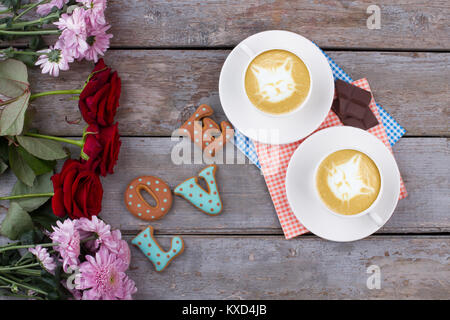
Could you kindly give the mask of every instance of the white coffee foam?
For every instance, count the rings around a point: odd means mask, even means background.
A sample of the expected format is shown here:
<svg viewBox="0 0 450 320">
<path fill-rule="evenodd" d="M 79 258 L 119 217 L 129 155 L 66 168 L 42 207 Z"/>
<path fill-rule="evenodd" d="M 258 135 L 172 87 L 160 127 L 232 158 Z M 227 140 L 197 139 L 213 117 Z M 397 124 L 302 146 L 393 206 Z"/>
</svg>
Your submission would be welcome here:
<svg viewBox="0 0 450 320">
<path fill-rule="evenodd" d="M 278 103 L 290 97 L 296 90 L 296 85 L 292 75 L 293 63 L 290 58 L 286 58 L 282 64 L 276 67 L 266 68 L 255 64 L 251 66 L 251 70 L 257 80 L 259 89 L 258 93 L 262 98 L 264 100 L 273 103 Z"/>
<path fill-rule="evenodd" d="M 361 170 L 361 162 L 362 158 L 361 155 L 355 155 L 346 162 L 339 165 L 332 164 L 332 166 L 328 172 L 327 184 L 335 197 L 344 202 L 348 202 L 353 198 L 360 195 L 370 195 L 374 193 L 375 189 L 365 183 Z"/>
</svg>

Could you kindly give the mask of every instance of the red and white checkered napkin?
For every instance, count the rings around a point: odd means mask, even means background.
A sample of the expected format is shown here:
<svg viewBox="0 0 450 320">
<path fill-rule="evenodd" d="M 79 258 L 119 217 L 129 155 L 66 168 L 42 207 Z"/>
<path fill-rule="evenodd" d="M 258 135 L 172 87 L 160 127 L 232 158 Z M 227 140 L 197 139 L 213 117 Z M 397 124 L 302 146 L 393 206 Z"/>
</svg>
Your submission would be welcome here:
<svg viewBox="0 0 450 320">
<path fill-rule="evenodd" d="M 299 222 L 291 209 L 287 198 L 285 186 L 286 173 L 289 162 L 294 152 L 297 148 L 306 138 L 293 143 L 281 145 L 271 145 L 254 142 L 259 159 L 269 192 L 272 198 L 281 226 L 287 239 L 306 233 L 308 230 Z M 369 106 L 380 124 L 367 130 L 380 139 L 392 153 L 392 149 L 387 136 L 375 103 L 373 97 Z M 334 112 L 330 110 L 329 114 L 325 120 L 316 131 L 330 127 L 343 125 Z M 367 79 L 364 78 L 351 83 L 357 86 L 371 92 Z M 407 194 L 402 178 L 400 182 L 401 187 L 399 199 L 405 198 Z"/>
</svg>

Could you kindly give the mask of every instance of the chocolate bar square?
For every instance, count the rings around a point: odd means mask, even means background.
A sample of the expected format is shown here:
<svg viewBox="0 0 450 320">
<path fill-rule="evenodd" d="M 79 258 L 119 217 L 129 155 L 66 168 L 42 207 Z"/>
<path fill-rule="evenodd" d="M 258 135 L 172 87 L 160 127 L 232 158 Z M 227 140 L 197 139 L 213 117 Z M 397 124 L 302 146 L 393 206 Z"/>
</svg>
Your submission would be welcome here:
<svg viewBox="0 0 450 320">
<path fill-rule="evenodd" d="M 372 112 L 369 107 L 372 97 L 371 93 L 358 87 L 338 79 L 335 85 L 337 95 L 337 99 L 333 100 L 332 109 L 343 123 L 343 124 L 360 128 L 366 130 L 378 124 L 378 122 L 375 116 Z"/>
</svg>

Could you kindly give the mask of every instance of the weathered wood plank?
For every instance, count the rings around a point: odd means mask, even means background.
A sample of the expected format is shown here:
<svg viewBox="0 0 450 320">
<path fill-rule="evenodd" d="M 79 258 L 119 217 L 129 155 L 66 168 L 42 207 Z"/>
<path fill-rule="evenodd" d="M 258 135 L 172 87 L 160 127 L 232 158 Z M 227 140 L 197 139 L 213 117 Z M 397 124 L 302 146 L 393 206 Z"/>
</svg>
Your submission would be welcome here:
<svg viewBox="0 0 450 320">
<path fill-rule="evenodd" d="M 108 63 L 118 70 L 123 80 L 123 95 L 117 117 L 122 135 L 133 136 L 168 136 L 195 110 L 194 106 L 200 103 L 210 103 L 215 110 L 217 119 L 223 119 L 224 115 L 218 96 L 218 82 L 220 70 L 229 51 L 220 51 L 139 50 L 135 51 L 108 51 L 106 58 Z M 446 72 L 450 63 L 450 53 L 394 53 L 372 52 L 328 52 L 355 80 L 362 77 L 368 78 L 377 101 L 385 107 L 406 128 L 409 135 L 449 135 L 450 131 L 448 123 L 450 92 L 445 84 L 450 83 L 450 72 Z M 85 124 L 69 125 L 64 121 L 66 115 L 71 121 L 80 117 L 76 102 L 67 100 L 63 95 L 41 98 L 33 102 L 35 117 L 34 125 L 45 133 L 56 135 L 79 135 Z M 47 77 L 42 78 L 38 70 L 31 70 L 32 90 L 36 92 L 80 87 L 91 70 L 91 66 L 86 63 L 74 63 L 70 71 L 62 73 L 58 79 Z"/>
<path fill-rule="evenodd" d="M 217 174 L 225 210 L 219 216 L 213 217 L 203 214 L 183 199 L 176 196 L 172 210 L 162 219 L 151 224 L 161 233 L 203 234 L 208 233 L 231 234 L 282 234 L 279 223 L 264 180 L 258 169 L 252 164 L 220 164 Z M 393 148 L 410 197 L 400 202 L 392 218 L 380 232 L 386 233 L 450 232 L 450 219 L 448 214 L 450 206 L 448 173 L 449 153 L 449 140 L 444 138 L 404 138 Z M 115 174 L 102 179 L 105 192 L 101 216 L 115 227 L 125 231 L 134 231 L 146 226 L 146 222 L 136 218 L 128 212 L 123 201 L 123 194 L 129 181 L 140 175 L 155 175 L 166 181 L 172 188 L 182 181 L 196 174 L 205 165 L 174 165 L 171 160 L 171 150 L 177 142 L 173 142 L 168 138 L 122 138 L 123 144 Z M 1 176 L 0 195 L 9 194 L 14 181 L 12 175 Z"/>
<path fill-rule="evenodd" d="M 397 2 L 384 0 L 375 2 L 381 8 L 381 28 L 377 30 L 368 30 L 366 22 L 369 16 L 366 12 L 367 8 L 374 3 L 369 0 L 346 1 L 266 0 L 241 1 L 237 0 L 219 0 L 204 2 L 189 0 L 168 1 L 164 0 L 148 0 L 116 1 L 110 0 L 107 13 L 114 37 L 112 42 L 114 46 L 151 47 L 195 46 L 233 46 L 248 36 L 261 31 L 273 29 L 288 30 L 299 33 L 313 40 L 321 46 L 330 47 L 371 48 L 427 48 L 446 49 L 450 48 L 449 27 L 447 19 L 450 14 L 448 3 L 442 0 L 431 3 L 416 0 Z"/>
<path fill-rule="evenodd" d="M 400 237 L 378 236 L 351 243 L 337 243 L 326 241 L 313 237 L 303 237 L 287 241 L 280 237 L 273 236 L 255 237 L 191 236 L 184 236 L 186 248 L 184 253 L 175 259 L 167 269 L 160 273 L 155 272 L 153 266 L 137 248 L 132 248 L 132 262 L 129 274 L 137 282 L 138 291 L 135 298 L 140 299 L 368 299 L 448 299 L 450 288 L 449 248 L 450 244 L 450 237 Z M 366 283 L 369 276 L 366 269 L 372 265 L 380 266 L 381 289 L 368 289 Z M 169 246 L 170 241 L 168 236 L 156 237 L 164 247 Z"/>
</svg>

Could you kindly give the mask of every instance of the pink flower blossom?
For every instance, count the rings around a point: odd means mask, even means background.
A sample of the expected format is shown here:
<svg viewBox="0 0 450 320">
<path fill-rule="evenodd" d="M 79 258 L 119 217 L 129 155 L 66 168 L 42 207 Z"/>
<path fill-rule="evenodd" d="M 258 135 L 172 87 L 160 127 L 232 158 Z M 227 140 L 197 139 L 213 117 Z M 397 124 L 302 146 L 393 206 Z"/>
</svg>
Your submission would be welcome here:
<svg viewBox="0 0 450 320">
<path fill-rule="evenodd" d="M 111 232 L 111 227 L 97 217 L 96 216 L 92 216 L 91 220 L 86 218 L 80 218 L 78 221 L 77 226 L 80 232 L 81 238 L 82 240 L 94 235 L 96 239 L 91 241 L 86 242 L 85 245 L 92 251 L 96 251 L 100 246 L 100 245 L 104 246 L 109 250 L 117 254 L 119 248 L 119 244 L 120 239 L 116 240 L 113 236 Z"/>
<path fill-rule="evenodd" d="M 107 1 L 105 0 L 78 0 L 76 1 L 83 4 L 85 9 L 86 9 L 86 16 L 92 26 L 99 25 L 103 25 L 106 23 L 104 11 L 105 11 L 107 5 Z"/>
<path fill-rule="evenodd" d="M 110 43 L 110 39 L 114 36 L 111 34 L 107 34 L 106 32 L 110 27 L 110 25 L 97 25 L 94 27 L 89 28 L 87 36 L 87 41 L 89 48 L 85 51 L 84 55 L 87 60 L 94 61 L 95 63 L 98 61 L 99 55 L 102 57 L 109 47 Z"/>
<path fill-rule="evenodd" d="M 134 282 L 128 278 L 125 272 L 121 271 L 121 263 L 117 256 L 109 251 L 105 247 L 101 247 L 94 257 L 88 255 L 85 262 L 80 265 L 80 269 L 81 275 L 77 282 L 77 289 L 83 290 L 83 300 L 114 300 L 131 299 L 131 295 L 137 291 Z"/>
<path fill-rule="evenodd" d="M 82 59 L 86 50 L 88 49 L 87 36 L 86 13 L 85 9 L 78 7 L 73 10 L 72 15 L 66 14 L 62 14 L 58 22 L 54 22 L 62 32 L 59 38 L 65 49 L 68 50 L 75 59 Z"/>
<path fill-rule="evenodd" d="M 41 15 L 39 16 L 44 16 L 48 15 L 51 11 L 53 7 L 58 7 L 56 8 L 60 9 L 70 0 L 52 0 L 48 3 L 45 3 L 38 6 L 36 10 L 37 14 Z"/>
<path fill-rule="evenodd" d="M 28 249 L 32 254 L 36 256 L 37 260 L 40 262 L 44 269 L 53 274 L 57 266 L 54 260 L 50 255 L 47 250 L 47 249 L 39 245 L 38 245 L 34 248 L 30 248 Z"/>
<path fill-rule="evenodd" d="M 56 251 L 58 251 L 61 256 L 63 263 L 63 270 L 67 273 L 70 266 L 73 271 L 77 267 L 79 263 L 80 247 L 80 235 L 78 231 L 76 226 L 76 222 L 69 219 L 67 219 L 63 222 L 57 221 L 57 227 L 53 226 L 54 231 L 50 236 L 53 242 L 58 243 L 58 245 L 54 247 Z"/>
<path fill-rule="evenodd" d="M 131 253 L 128 245 L 126 241 L 121 239 L 121 234 L 120 230 L 115 230 L 111 232 L 113 237 L 118 244 L 117 252 L 114 252 L 118 255 L 117 256 L 121 263 L 121 271 L 126 271 L 128 268 L 130 264 L 131 258 Z"/>
<path fill-rule="evenodd" d="M 64 51 L 58 48 L 54 48 L 50 47 L 51 48 L 38 51 L 38 53 L 43 53 L 39 57 L 35 65 L 40 65 L 43 74 L 48 73 L 56 78 L 59 74 L 60 69 L 65 71 L 69 69 L 69 63 L 73 62 L 73 58 L 68 54 Z"/>
</svg>

